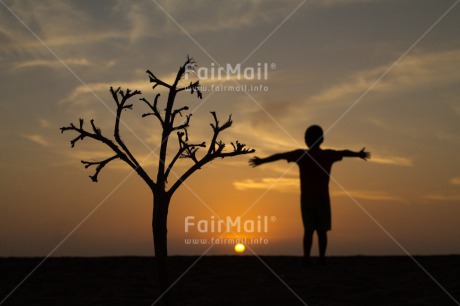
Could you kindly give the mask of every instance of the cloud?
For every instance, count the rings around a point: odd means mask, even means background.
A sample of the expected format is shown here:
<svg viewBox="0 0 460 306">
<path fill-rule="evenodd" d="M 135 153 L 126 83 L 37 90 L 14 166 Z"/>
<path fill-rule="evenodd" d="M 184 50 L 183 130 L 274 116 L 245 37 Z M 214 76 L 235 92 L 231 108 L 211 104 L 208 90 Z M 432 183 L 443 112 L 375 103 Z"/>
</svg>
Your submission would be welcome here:
<svg viewBox="0 0 460 306">
<path fill-rule="evenodd" d="M 314 1 L 311 1 L 314 3 L 326 6 L 330 6 L 347 5 L 358 3 L 364 3 L 379 2 L 382 0 L 318 0 Z"/>
<path fill-rule="evenodd" d="M 460 50 L 445 51 L 413 54 L 407 56 L 392 69 L 390 73 L 383 78 L 372 90 L 374 92 L 398 92 L 406 90 L 411 90 L 415 87 L 419 88 L 433 88 L 442 85 L 454 84 L 460 82 L 460 75 L 455 67 L 460 63 Z M 347 103 L 358 98 L 363 93 L 370 88 L 377 79 L 389 68 L 391 63 L 356 73 L 343 82 L 336 84 L 309 98 L 307 103 L 323 103 L 327 102 L 335 104 L 340 104 Z"/>
<path fill-rule="evenodd" d="M 375 201 L 391 201 L 402 202 L 406 201 L 403 198 L 391 195 L 384 191 L 372 190 L 349 190 L 345 191 L 334 191 L 331 196 L 339 196 L 337 197 L 345 196 L 350 197 L 350 196 L 356 199 L 359 199 Z"/>
<path fill-rule="evenodd" d="M 10 64 L 10 69 L 15 70 L 35 68 L 39 67 L 43 67 L 53 69 L 64 69 L 65 67 L 61 61 L 57 60 L 35 59 L 25 59 L 25 60 L 14 62 Z M 72 68 L 76 66 L 85 67 L 93 67 L 97 66 L 99 70 L 100 69 L 107 69 L 113 66 L 117 61 L 111 60 L 103 62 L 99 60 L 96 66 L 94 62 L 93 62 L 85 58 L 68 58 L 66 59 L 62 59 L 63 62 Z"/>
<path fill-rule="evenodd" d="M 13 69 L 20 69 L 27 68 L 42 67 L 57 68 L 61 68 L 63 67 L 62 63 L 57 60 L 48 60 L 39 59 L 35 60 L 29 60 L 23 61 L 13 65 Z M 64 60 L 65 63 L 71 66 L 77 65 L 80 66 L 89 66 L 92 64 L 86 59 L 83 58 L 79 59 L 68 59 Z"/>
<path fill-rule="evenodd" d="M 244 139 L 245 143 L 249 144 L 257 150 L 257 154 L 265 154 L 265 152 L 280 151 L 287 151 L 294 150 L 298 145 L 281 131 L 270 126 L 271 122 L 262 120 L 258 123 L 247 120 L 244 121 L 238 121 L 232 129 L 232 133 L 239 138 Z M 249 119 L 251 118 L 249 114 Z"/>
<path fill-rule="evenodd" d="M 284 192 L 294 192 L 299 190 L 300 183 L 299 179 L 289 178 L 264 178 L 258 181 L 250 179 L 239 181 L 233 182 L 234 187 L 238 190 L 243 190 L 258 189 L 269 190 L 267 189 L 274 190 Z"/>
<path fill-rule="evenodd" d="M 84 104 L 89 101 L 87 99 L 83 99 L 83 97 L 89 94 L 91 95 L 94 93 L 108 93 L 111 86 L 116 89 L 119 85 L 123 91 L 128 88 L 132 90 L 140 90 L 142 93 L 151 91 L 152 85 L 147 78 L 131 81 L 117 81 L 103 82 L 87 83 L 85 87 L 85 85 L 80 85 L 74 88 L 70 94 L 67 97 L 60 101 L 61 103 Z M 175 74 L 171 74 L 162 80 L 167 83 L 171 83 L 174 82 Z M 165 91 L 165 87 L 159 86 L 154 90 L 160 93 Z"/>
<path fill-rule="evenodd" d="M 120 41 L 135 43 L 142 39 L 169 37 L 174 34 L 184 34 L 176 22 L 192 35 L 249 28 L 274 23 L 274 27 L 293 11 L 302 1 L 296 0 L 277 1 L 273 0 L 260 1 L 256 0 L 250 1 L 230 0 L 222 2 L 208 1 L 195 1 L 191 4 L 177 5 L 177 1 L 169 0 L 140 2 L 136 1 L 98 2 L 67 1 L 63 2 L 49 1 L 29 1 L 25 0 L 12 2 L 7 5 L 40 37 L 51 47 L 64 47 L 79 46 L 110 41 Z M 10 52 L 32 53 L 41 52 L 46 52 L 38 41 L 23 29 L 21 25 L 15 21 L 15 26 L 11 26 L 12 15 L 6 10 L 1 10 L 0 15 L 0 26 L 3 28 L 0 33 L 0 41 L 3 47 Z M 320 8 L 364 2 L 371 2 L 367 0 L 322 0 L 320 1 L 306 2 L 303 8 Z"/>
<path fill-rule="evenodd" d="M 81 46 L 88 43 L 99 43 L 105 40 L 119 38 L 124 36 L 127 37 L 128 33 L 122 24 L 117 23 L 117 16 L 107 14 L 109 20 L 98 18 L 102 10 L 107 10 L 103 5 L 90 3 L 85 4 L 75 1 L 56 2 L 54 1 L 15 1 L 8 5 L 11 10 L 37 35 L 48 45 L 52 47 L 61 46 L 73 46 L 77 45 Z M 7 10 L 1 10 L 0 26 L 9 23 L 2 31 L 3 40 L 9 44 L 5 45 L 6 50 L 27 54 L 48 53 L 37 39 L 24 30 L 23 26 L 15 20 Z"/>
<path fill-rule="evenodd" d="M 169 0 L 140 2 L 136 1 L 96 2 L 86 2 L 72 1 L 58 2 L 46 0 L 38 2 L 25 0 L 12 2 L 7 5 L 50 47 L 59 51 L 59 55 L 75 54 L 75 47 L 80 53 L 90 49 L 94 55 L 93 46 L 109 43 L 115 49 L 152 39 L 172 38 L 176 35 L 184 36 L 183 28 L 200 42 L 198 35 L 202 34 L 232 31 L 267 26 L 272 30 L 302 2 L 295 0 L 278 1 L 274 0 L 261 1 L 257 0 L 251 1 L 228 0 L 224 2 L 206 1 L 196 1 L 191 4 L 177 5 L 176 1 Z M 0 12 L 0 40 L 4 52 L 11 54 L 34 55 L 48 55 L 48 51 L 15 20 L 6 9 Z M 306 2 L 301 9 L 340 5 L 363 1 L 349 0 L 329 0 L 312 3 Z"/>
<path fill-rule="evenodd" d="M 427 200 L 440 201 L 460 201 L 460 195 L 455 195 L 437 194 L 429 194 L 422 197 Z"/>
<path fill-rule="evenodd" d="M 50 143 L 44 139 L 42 135 L 34 134 L 30 134 L 32 135 L 22 135 L 22 137 L 31 141 L 43 147 L 49 147 L 50 145 Z"/>
<path fill-rule="evenodd" d="M 451 133 L 444 131 L 436 133 L 436 136 L 438 139 L 444 142 L 448 142 L 456 144 L 460 143 L 460 135 L 459 135 L 455 133 Z"/>
<path fill-rule="evenodd" d="M 281 192 L 294 193 L 300 191 L 300 182 L 298 178 L 263 178 L 260 180 L 255 180 L 249 179 L 233 182 L 234 187 L 238 190 L 249 190 L 253 189 L 262 190 L 275 190 Z M 346 191 L 335 191 L 331 193 L 332 196 L 339 197 L 349 197 L 351 196 L 356 199 L 375 201 L 382 201 L 405 202 L 405 199 L 390 194 L 384 191 L 374 190 L 348 190 Z"/>
<path fill-rule="evenodd" d="M 378 156 L 373 156 L 367 161 L 375 163 L 390 165 L 405 166 L 413 166 L 413 160 L 409 158 L 405 157 L 388 156 L 384 157 Z"/>
<path fill-rule="evenodd" d="M 253 0 L 249 1 L 231 0 L 220 2 L 197 1 L 190 5 L 177 5 L 174 0 L 170 0 L 159 2 L 162 7 L 184 28 L 191 34 L 215 32 L 253 27 L 273 22 L 280 22 L 292 12 L 298 5 L 302 4 L 302 8 L 312 9 L 359 3 L 374 2 L 377 0 L 324 0 L 306 1 L 303 5 L 301 0 L 287 0 L 283 1 L 271 0 Z M 135 7 L 131 2 L 129 5 L 132 9 L 132 16 L 129 16 L 140 25 L 132 25 L 134 29 L 138 28 L 145 29 L 144 25 L 151 23 L 152 18 L 146 18 L 144 14 L 149 11 L 149 7 Z M 167 19 L 166 24 L 162 27 L 174 31 L 182 32 L 173 21 Z M 156 12 L 165 13 L 158 7 L 154 7 L 154 10 L 150 10 L 150 13 Z"/>
<path fill-rule="evenodd" d="M 236 29 L 254 26 L 263 23 L 267 23 L 285 16 L 291 12 L 300 2 L 295 0 L 285 1 L 281 2 L 272 0 L 266 1 L 248 1 L 230 0 L 223 2 L 212 2 L 202 1 L 194 3 L 194 5 L 178 5 L 173 1 L 166 1 L 163 7 L 186 29 L 192 33 L 207 32 L 212 32 L 231 29 Z M 195 16 L 191 19 L 189 16 Z M 204 20 L 208 22 L 201 22 Z"/>
<path fill-rule="evenodd" d="M 51 123 L 49 122 L 50 121 L 44 118 L 39 118 L 41 119 L 38 119 L 40 126 L 40 127 L 44 128 L 48 128 L 51 127 Z"/>
<path fill-rule="evenodd" d="M 209 33 L 247 28 L 276 21 L 280 21 L 290 13 L 300 2 L 295 0 L 279 2 L 274 0 L 262 1 L 249 1 L 229 0 L 224 2 L 204 1 L 196 1 L 191 4 L 178 5 L 175 1 L 165 0 L 156 2 L 152 1 L 141 2 L 121 1 L 112 8 L 112 14 L 118 16 L 127 31 L 129 42 L 135 43 L 145 38 L 158 38 L 171 36 L 176 34 L 184 35 L 183 29 L 193 36 L 205 33 Z"/>
<path fill-rule="evenodd" d="M 451 184 L 455 185 L 460 186 L 460 177 L 455 177 L 451 179 L 450 182 Z"/>
</svg>

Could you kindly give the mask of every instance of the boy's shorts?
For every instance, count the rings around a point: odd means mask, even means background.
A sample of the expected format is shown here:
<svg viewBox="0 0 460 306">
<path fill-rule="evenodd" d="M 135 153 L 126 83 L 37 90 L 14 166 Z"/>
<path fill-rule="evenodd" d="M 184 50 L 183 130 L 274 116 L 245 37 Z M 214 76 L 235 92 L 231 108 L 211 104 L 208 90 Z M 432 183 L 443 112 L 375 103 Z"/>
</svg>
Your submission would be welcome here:
<svg viewBox="0 0 460 306">
<path fill-rule="evenodd" d="M 331 230 L 331 210 L 329 201 L 323 201 L 301 200 L 301 207 L 302 219 L 304 227 L 307 230 L 327 231 Z"/>
</svg>

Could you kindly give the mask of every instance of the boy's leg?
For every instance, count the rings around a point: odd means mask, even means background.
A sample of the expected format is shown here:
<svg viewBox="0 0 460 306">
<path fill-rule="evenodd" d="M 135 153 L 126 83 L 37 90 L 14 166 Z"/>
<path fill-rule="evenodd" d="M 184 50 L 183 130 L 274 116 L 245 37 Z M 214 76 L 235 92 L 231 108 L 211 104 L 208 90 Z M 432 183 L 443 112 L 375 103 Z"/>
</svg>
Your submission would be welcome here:
<svg viewBox="0 0 460 306">
<path fill-rule="evenodd" d="M 304 258 L 305 260 L 309 260 L 313 239 L 314 230 L 305 228 L 303 243 L 304 254 Z"/>
<path fill-rule="evenodd" d="M 324 259 L 325 257 L 327 246 L 327 231 L 323 230 L 319 230 L 318 232 L 317 230 L 319 248 L 320 258 L 320 259 Z"/>
</svg>

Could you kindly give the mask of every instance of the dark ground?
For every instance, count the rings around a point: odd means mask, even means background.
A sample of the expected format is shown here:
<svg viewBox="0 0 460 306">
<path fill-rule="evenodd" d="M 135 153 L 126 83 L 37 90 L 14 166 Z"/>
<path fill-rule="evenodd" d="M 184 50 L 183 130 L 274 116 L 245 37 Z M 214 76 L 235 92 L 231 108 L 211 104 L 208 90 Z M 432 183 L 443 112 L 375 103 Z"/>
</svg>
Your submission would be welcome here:
<svg viewBox="0 0 460 306">
<path fill-rule="evenodd" d="M 417 265 L 408 257 L 331 257 L 325 266 L 313 263 L 310 267 L 302 267 L 300 257 L 260 257 L 282 280 L 278 279 L 258 258 L 251 256 L 212 256 L 202 258 L 172 288 L 170 292 L 175 305 L 303 305 L 299 298 L 309 305 L 459 305 Z M 155 258 L 135 257 L 104 257 L 100 258 L 50 258 L 1 305 L 152 305 L 160 294 L 155 283 Z M 414 257 L 456 300 L 460 301 L 460 256 Z M 0 301 L 40 262 L 42 258 L 0 258 Z M 170 272 L 172 281 L 178 278 L 198 257 L 170 257 Z"/>
</svg>

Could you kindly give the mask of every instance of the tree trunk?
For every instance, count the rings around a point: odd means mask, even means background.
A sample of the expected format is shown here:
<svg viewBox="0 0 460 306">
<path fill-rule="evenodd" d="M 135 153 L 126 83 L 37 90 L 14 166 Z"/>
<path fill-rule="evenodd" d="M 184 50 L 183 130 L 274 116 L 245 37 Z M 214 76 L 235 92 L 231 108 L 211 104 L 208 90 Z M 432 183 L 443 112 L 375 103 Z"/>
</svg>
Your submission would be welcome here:
<svg viewBox="0 0 460 306">
<path fill-rule="evenodd" d="M 156 192 L 154 196 L 152 226 L 153 238 L 159 285 L 161 290 L 161 294 L 164 294 L 162 298 L 163 301 L 168 302 L 167 294 L 165 292 L 169 288 L 169 283 L 167 263 L 167 218 L 170 198 L 163 192 Z"/>
</svg>

